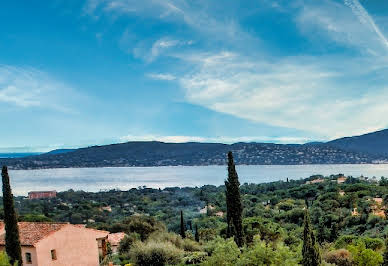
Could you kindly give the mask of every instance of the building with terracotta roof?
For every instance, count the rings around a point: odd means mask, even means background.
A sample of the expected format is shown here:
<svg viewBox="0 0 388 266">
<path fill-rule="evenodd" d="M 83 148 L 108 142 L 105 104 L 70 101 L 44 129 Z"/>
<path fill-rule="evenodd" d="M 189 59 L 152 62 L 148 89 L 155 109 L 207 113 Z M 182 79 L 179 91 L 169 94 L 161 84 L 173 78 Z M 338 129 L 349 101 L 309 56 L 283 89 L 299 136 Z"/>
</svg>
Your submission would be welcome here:
<svg viewBox="0 0 388 266">
<path fill-rule="evenodd" d="M 339 177 L 338 176 L 337 181 L 338 184 L 342 184 L 346 182 L 347 178 L 348 177 L 341 176 L 343 177 Z"/>
<path fill-rule="evenodd" d="M 51 198 L 55 198 L 57 196 L 57 192 L 55 191 L 32 191 L 28 193 L 28 198 L 31 199 L 40 199 Z"/>
<path fill-rule="evenodd" d="M 107 242 L 110 243 L 112 251 L 113 254 L 118 253 L 118 251 L 121 240 L 123 240 L 125 236 L 127 236 L 126 234 L 122 232 L 117 232 L 119 233 L 112 233 L 108 235 Z"/>
<path fill-rule="evenodd" d="M 67 223 L 48 223 L 26 222 L 18 222 L 20 238 L 22 249 L 23 265 L 34 266 L 48 266 L 52 265 L 61 266 L 99 266 L 99 257 L 98 242 L 105 243 L 109 232 L 91 229 Z M 0 221 L 0 251 L 5 250 L 5 234 L 4 223 Z"/>
<path fill-rule="evenodd" d="M 322 183 L 326 180 L 325 179 L 319 178 L 317 179 L 315 179 L 310 181 L 306 181 L 306 184 L 313 184 Z"/>
</svg>

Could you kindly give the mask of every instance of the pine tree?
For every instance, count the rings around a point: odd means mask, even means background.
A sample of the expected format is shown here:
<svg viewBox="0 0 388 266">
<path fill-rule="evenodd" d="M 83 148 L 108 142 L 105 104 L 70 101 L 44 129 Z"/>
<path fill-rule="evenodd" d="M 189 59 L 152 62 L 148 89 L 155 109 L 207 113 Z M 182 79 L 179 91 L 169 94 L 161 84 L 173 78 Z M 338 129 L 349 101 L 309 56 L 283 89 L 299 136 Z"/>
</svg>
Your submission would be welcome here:
<svg viewBox="0 0 388 266">
<path fill-rule="evenodd" d="M 240 184 L 238 179 L 238 175 L 236 171 L 234 162 L 232 152 L 228 152 L 228 178 L 225 182 L 226 190 L 227 219 L 227 236 L 230 237 L 234 236 L 236 244 L 241 248 L 243 244 L 243 239 L 242 216 L 243 208 L 241 200 L 240 189 Z"/>
<path fill-rule="evenodd" d="M 5 240 L 5 246 L 6 252 L 10 258 L 12 264 L 17 261 L 22 266 L 21 244 L 20 246 L 19 232 L 17 220 L 17 215 L 14 208 L 14 204 L 13 197 L 10 184 L 7 166 L 3 166 L 2 171 L 3 195 L 4 217 L 5 229 L 6 233 Z"/>
<path fill-rule="evenodd" d="M 388 236 L 385 240 L 385 250 L 383 256 L 383 262 L 382 266 L 388 266 Z"/>
<path fill-rule="evenodd" d="M 195 241 L 199 242 L 200 239 L 199 234 L 198 227 L 196 223 L 195 228 Z"/>
<path fill-rule="evenodd" d="M 180 234 L 182 238 L 185 238 L 186 237 L 185 230 L 186 232 L 185 227 L 183 215 L 183 211 L 181 211 L 180 227 Z"/>
<path fill-rule="evenodd" d="M 318 245 L 316 241 L 312 227 L 311 227 L 309 214 L 307 208 L 305 212 L 304 223 L 303 245 L 302 254 L 303 257 L 302 261 L 302 265 L 305 266 L 319 266 L 321 263 L 321 259 Z"/>
</svg>

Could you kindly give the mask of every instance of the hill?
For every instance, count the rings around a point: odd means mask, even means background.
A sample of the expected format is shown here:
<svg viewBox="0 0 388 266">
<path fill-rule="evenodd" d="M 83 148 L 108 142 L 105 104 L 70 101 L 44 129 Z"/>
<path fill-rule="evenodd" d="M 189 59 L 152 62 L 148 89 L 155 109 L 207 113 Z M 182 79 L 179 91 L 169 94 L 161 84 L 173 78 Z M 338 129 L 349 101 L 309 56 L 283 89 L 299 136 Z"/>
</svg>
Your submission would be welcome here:
<svg viewBox="0 0 388 266">
<path fill-rule="evenodd" d="M 287 145 L 267 143 L 237 143 L 233 144 L 209 143 L 167 143 L 155 142 L 131 142 L 100 146 L 94 146 L 75 150 L 71 152 L 53 154 L 49 153 L 25 158 L 5 159 L 0 159 L 0 164 L 4 164 L 14 169 L 62 168 L 71 167 L 105 167 L 146 166 L 211 165 L 225 165 L 226 153 L 230 150 L 234 153 L 237 164 L 258 165 L 270 165 L 275 164 L 284 165 L 307 164 L 348 164 L 371 163 L 375 160 L 383 159 L 384 158 L 359 152 L 348 151 L 325 144 L 306 145 L 292 144 Z"/>
<path fill-rule="evenodd" d="M 348 137 L 337 139 L 326 143 L 331 146 L 349 151 L 359 152 L 366 153 L 377 156 L 384 156 L 384 157 L 388 156 L 388 129 L 370 133 L 358 136 Z"/>
</svg>

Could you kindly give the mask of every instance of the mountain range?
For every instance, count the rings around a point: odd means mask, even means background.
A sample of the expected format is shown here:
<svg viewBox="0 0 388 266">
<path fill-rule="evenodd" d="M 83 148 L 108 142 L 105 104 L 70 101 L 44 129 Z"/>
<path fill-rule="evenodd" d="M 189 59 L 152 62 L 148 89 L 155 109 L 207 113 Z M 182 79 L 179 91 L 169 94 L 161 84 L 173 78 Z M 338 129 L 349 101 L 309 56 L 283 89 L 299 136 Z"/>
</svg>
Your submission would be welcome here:
<svg viewBox="0 0 388 266">
<path fill-rule="evenodd" d="M 388 162 L 388 129 L 363 135 L 338 139 L 324 143 L 318 142 L 303 144 L 244 143 L 227 144 L 217 143 L 197 143 L 193 142 L 183 143 L 166 143 L 153 141 L 145 142 L 131 142 L 75 149 L 55 150 L 44 154 L 22 158 L 16 158 L 0 159 L 0 164 L 7 165 L 13 169 L 66 168 L 71 167 L 110 167 L 153 166 L 202 165 L 224 165 L 226 160 L 226 153 L 231 150 L 234 154 L 235 160 L 238 164 L 259 165 L 270 165 L 274 164 L 283 165 L 308 164 L 348 164 L 381 163 Z"/>
</svg>

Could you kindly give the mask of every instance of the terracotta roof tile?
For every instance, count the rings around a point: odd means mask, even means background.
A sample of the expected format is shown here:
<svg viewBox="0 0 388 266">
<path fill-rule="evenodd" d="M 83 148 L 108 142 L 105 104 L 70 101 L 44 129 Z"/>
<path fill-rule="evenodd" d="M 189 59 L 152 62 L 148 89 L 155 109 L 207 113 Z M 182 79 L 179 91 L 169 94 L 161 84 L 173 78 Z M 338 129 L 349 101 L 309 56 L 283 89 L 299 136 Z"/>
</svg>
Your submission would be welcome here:
<svg viewBox="0 0 388 266">
<path fill-rule="evenodd" d="M 69 223 L 48 223 L 26 222 L 18 222 L 19 228 L 20 239 L 21 245 L 32 246 L 52 233 L 57 231 L 61 229 Z M 5 245 L 5 234 L 4 225 L 2 221 L 0 224 L 0 245 Z"/>
<path fill-rule="evenodd" d="M 117 233 L 112 233 L 108 235 L 108 242 L 113 246 L 118 246 L 121 241 L 126 235 L 125 233 L 121 232 Z"/>
</svg>

